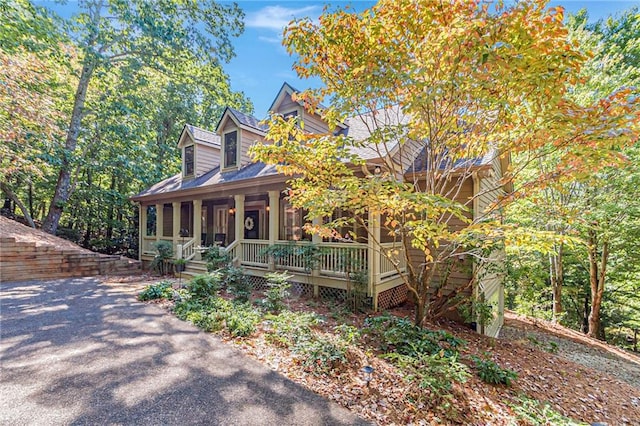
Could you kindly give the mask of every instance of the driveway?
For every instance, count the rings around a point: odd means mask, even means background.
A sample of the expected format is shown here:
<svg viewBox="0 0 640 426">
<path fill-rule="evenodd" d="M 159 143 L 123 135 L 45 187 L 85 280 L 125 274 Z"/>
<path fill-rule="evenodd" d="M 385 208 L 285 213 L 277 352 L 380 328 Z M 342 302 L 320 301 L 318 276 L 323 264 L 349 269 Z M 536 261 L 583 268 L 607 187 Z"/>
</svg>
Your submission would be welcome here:
<svg viewBox="0 0 640 426">
<path fill-rule="evenodd" d="M 77 278 L 62 280 L 2 283 L 0 290 L 0 425 L 110 424 L 165 425 L 177 424 L 248 425 L 321 425 L 368 424 L 346 410 L 301 387 L 242 354 L 227 344 L 168 314 L 160 307 L 137 302 L 134 297 L 141 285 L 104 283 L 95 278 Z"/>
</svg>

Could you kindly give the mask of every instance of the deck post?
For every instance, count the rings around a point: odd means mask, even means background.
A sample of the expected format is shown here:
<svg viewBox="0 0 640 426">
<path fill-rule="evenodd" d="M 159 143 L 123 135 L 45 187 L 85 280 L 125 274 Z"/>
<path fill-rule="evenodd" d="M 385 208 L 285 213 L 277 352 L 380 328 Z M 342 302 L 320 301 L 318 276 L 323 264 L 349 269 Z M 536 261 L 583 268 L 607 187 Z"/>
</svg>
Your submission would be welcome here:
<svg viewBox="0 0 640 426">
<path fill-rule="evenodd" d="M 173 254 L 177 259 L 178 253 L 178 244 L 180 236 L 181 212 L 181 202 L 172 202 L 173 211 L 173 215 L 172 234 L 173 244 L 176 249 L 176 253 Z M 181 245 L 180 250 L 181 252 Z"/>
<path fill-rule="evenodd" d="M 245 194 L 238 194 L 234 195 L 235 209 L 235 241 L 240 241 L 244 239 L 244 231 L 245 209 L 244 202 L 245 198 Z M 239 264 L 241 264 L 243 260 L 243 254 L 242 247 L 238 246 L 237 252 L 237 256 Z"/>
<path fill-rule="evenodd" d="M 164 208 L 164 204 L 157 204 L 155 205 L 156 209 L 156 242 L 160 241 L 160 240 L 163 236 L 164 223 L 163 214 Z"/>
<path fill-rule="evenodd" d="M 193 205 L 193 238 L 195 238 L 196 246 L 200 246 L 202 242 L 201 243 L 202 225 L 202 199 L 195 199 L 192 201 Z M 196 252 L 194 260 L 201 260 L 201 254 L 198 250 Z"/>
<path fill-rule="evenodd" d="M 380 238 L 381 234 L 380 229 L 380 213 L 372 213 L 370 210 L 369 215 L 369 232 L 367 240 L 368 244 L 368 257 L 369 289 L 369 294 L 373 297 L 375 310 L 377 307 L 377 297 L 376 290 L 380 280 L 380 262 L 382 254 L 380 244 Z"/>
<path fill-rule="evenodd" d="M 142 261 L 142 254 L 145 249 L 144 245 L 145 243 L 145 238 L 143 238 L 147 236 L 147 206 L 141 204 L 143 203 L 138 203 L 139 211 L 139 246 L 138 244 L 139 250 L 139 256 L 138 260 Z"/>
<path fill-rule="evenodd" d="M 279 198 L 280 194 L 279 191 L 268 191 L 269 202 L 268 219 L 269 226 L 268 229 L 268 235 L 269 245 L 272 246 L 275 244 L 278 238 L 279 228 L 279 219 L 280 215 L 279 210 Z M 274 272 L 275 268 L 275 264 L 274 259 L 270 257 L 269 262 L 269 270 Z"/>
<path fill-rule="evenodd" d="M 317 246 L 317 245 L 322 243 L 322 237 L 319 235 L 314 233 L 312 236 L 312 244 Z M 319 270 L 320 265 L 315 264 L 311 272 L 312 277 L 320 276 L 320 268 Z M 314 281 L 313 288 L 313 294 L 314 298 L 319 297 L 319 287 Z M 315 227 L 321 224 L 321 218 L 313 218 L 312 223 Z"/>
</svg>

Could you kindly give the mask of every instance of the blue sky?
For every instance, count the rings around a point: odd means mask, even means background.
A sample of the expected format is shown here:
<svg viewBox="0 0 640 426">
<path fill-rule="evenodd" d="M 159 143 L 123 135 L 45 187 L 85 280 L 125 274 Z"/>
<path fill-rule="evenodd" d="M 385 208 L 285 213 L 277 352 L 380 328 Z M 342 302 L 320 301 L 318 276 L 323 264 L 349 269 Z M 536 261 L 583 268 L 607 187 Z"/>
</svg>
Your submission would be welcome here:
<svg viewBox="0 0 640 426">
<path fill-rule="evenodd" d="M 320 15 L 325 4 L 336 6 L 352 5 L 355 10 L 362 10 L 376 3 L 371 1 L 329 2 L 314 1 L 262 0 L 245 1 L 235 0 L 245 12 L 245 33 L 234 41 L 236 56 L 230 63 L 224 66 L 234 90 L 243 91 L 254 103 L 254 115 L 259 118 L 264 118 L 278 90 L 285 81 L 300 90 L 320 85 L 318 80 L 300 80 L 292 69 L 293 60 L 281 44 L 281 37 L 284 26 L 293 18 L 316 17 Z M 640 0 L 630 1 L 624 0 L 552 0 L 550 6 L 562 6 L 570 13 L 574 13 L 583 8 L 587 9 L 590 19 L 594 21 L 630 8 L 635 5 L 640 5 Z M 78 2 L 68 1 L 66 5 L 61 5 L 50 0 L 40 0 L 35 3 L 52 8 L 64 16 L 71 15 Z"/>
</svg>

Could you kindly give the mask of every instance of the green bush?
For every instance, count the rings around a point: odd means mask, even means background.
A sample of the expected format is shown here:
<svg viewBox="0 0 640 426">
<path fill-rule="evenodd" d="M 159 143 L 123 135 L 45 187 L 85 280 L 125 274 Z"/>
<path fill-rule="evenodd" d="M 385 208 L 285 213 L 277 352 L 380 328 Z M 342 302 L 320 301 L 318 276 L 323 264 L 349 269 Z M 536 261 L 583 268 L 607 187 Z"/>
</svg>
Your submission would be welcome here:
<svg viewBox="0 0 640 426">
<path fill-rule="evenodd" d="M 193 298 L 200 299 L 211 297 L 217 297 L 221 281 L 222 283 L 222 276 L 220 272 L 212 272 L 214 273 L 195 275 L 189 282 L 186 287 Z"/>
<path fill-rule="evenodd" d="M 318 324 L 321 320 L 316 313 L 307 313 L 286 311 L 282 311 L 277 315 L 268 315 L 265 324 L 265 339 L 276 346 L 289 347 L 295 344 L 300 337 L 310 334 L 313 326 Z"/>
<path fill-rule="evenodd" d="M 235 267 L 230 267 L 223 270 L 224 277 L 223 281 L 229 293 L 233 296 L 235 301 L 242 303 L 247 302 L 251 296 L 252 288 L 251 284 L 241 268 Z"/>
<path fill-rule="evenodd" d="M 173 291 L 171 282 L 167 281 L 160 281 L 160 282 L 146 286 L 144 290 L 137 296 L 140 301 L 145 301 L 164 298 L 168 299 L 172 297 Z"/>
<path fill-rule="evenodd" d="M 383 355 L 381 357 L 389 360 L 401 368 L 407 373 L 406 378 L 411 382 L 415 382 L 419 389 L 428 390 L 432 392 L 432 396 L 444 397 L 447 396 L 452 387 L 453 383 L 464 383 L 470 375 L 467 366 L 458 361 L 457 355 L 451 356 L 446 356 L 442 353 L 430 354 L 419 353 L 413 356 L 400 354 L 395 352 Z"/>
<path fill-rule="evenodd" d="M 517 373 L 511 370 L 502 368 L 492 360 L 479 358 L 479 357 L 474 356 L 470 358 L 474 361 L 477 373 L 481 380 L 489 384 L 503 384 L 507 386 L 511 385 L 512 381 L 517 379 Z"/>
<path fill-rule="evenodd" d="M 342 340 L 327 336 L 320 336 L 312 333 L 300 336 L 292 349 L 293 353 L 299 356 L 302 365 L 310 372 L 317 375 L 326 374 L 343 364 L 347 361 L 346 354 L 349 346 Z"/>
<path fill-rule="evenodd" d="M 262 301 L 265 308 L 271 312 L 275 313 L 279 312 L 285 308 L 284 300 L 290 296 L 289 289 L 291 285 L 287 280 L 291 278 L 292 276 L 282 273 L 274 272 L 276 273 L 270 273 L 265 276 L 267 280 L 268 289 L 265 293 L 265 299 Z"/>
<path fill-rule="evenodd" d="M 239 337 L 245 337 L 249 336 L 255 332 L 257 325 L 261 319 L 261 314 L 247 305 L 234 304 L 234 306 L 225 316 L 225 323 L 227 330 L 232 336 Z"/>
<path fill-rule="evenodd" d="M 518 420 L 525 424 L 538 425 L 557 425 L 570 426 L 587 425 L 589 423 L 577 422 L 560 414 L 552 408 L 550 404 L 546 403 L 542 403 L 525 395 L 520 395 L 518 402 L 506 402 L 513 410 Z"/>
<path fill-rule="evenodd" d="M 415 356 L 423 354 L 428 354 L 430 355 L 443 352 L 445 356 L 454 356 L 458 354 L 458 348 L 465 344 L 466 342 L 443 330 L 434 331 L 416 326 L 410 320 L 393 316 L 386 313 L 380 316 L 368 318 L 365 322 L 365 327 L 364 332 L 379 340 L 382 351 L 396 352 L 403 355 Z"/>
<path fill-rule="evenodd" d="M 150 264 L 150 269 L 155 271 L 161 275 L 165 275 L 169 273 L 171 263 L 170 262 L 173 256 L 173 244 L 168 241 L 161 240 L 152 244 L 157 253 L 154 258 Z"/>
<path fill-rule="evenodd" d="M 231 262 L 231 255 L 222 248 L 217 246 L 213 246 L 207 248 L 202 254 L 203 260 L 207 262 L 207 269 L 209 272 L 214 271 L 221 268 L 225 268 L 229 266 Z"/>
</svg>

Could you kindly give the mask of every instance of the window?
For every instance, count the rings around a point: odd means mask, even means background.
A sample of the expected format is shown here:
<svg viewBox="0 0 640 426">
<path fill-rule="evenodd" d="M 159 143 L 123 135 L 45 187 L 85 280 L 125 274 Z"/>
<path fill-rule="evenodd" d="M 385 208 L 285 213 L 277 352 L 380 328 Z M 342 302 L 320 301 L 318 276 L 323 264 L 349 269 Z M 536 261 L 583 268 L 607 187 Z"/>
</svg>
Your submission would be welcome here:
<svg viewBox="0 0 640 426">
<path fill-rule="evenodd" d="M 233 131 L 224 135 L 224 168 L 236 166 L 237 162 L 237 131 Z"/>
<path fill-rule="evenodd" d="M 194 147 L 195 146 L 191 145 L 184 148 L 184 175 L 187 176 L 193 175 L 194 171 Z"/>
<path fill-rule="evenodd" d="M 146 206 L 146 236 L 156 236 L 156 220 L 157 222 L 156 207 L 154 206 Z"/>
<path fill-rule="evenodd" d="M 292 117 L 297 117 L 298 115 L 297 109 L 283 114 L 283 118 L 286 120 L 287 120 Z"/>
<path fill-rule="evenodd" d="M 289 241 L 310 240 L 311 238 L 310 234 L 306 233 L 303 228 L 305 223 L 304 218 L 305 214 L 302 210 L 296 209 L 286 200 L 281 200 L 281 220 L 280 239 Z"/>
</svg>

